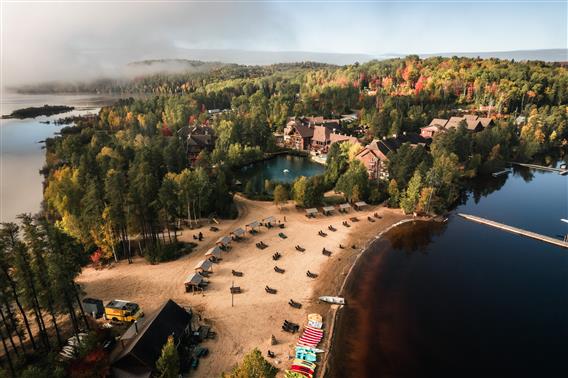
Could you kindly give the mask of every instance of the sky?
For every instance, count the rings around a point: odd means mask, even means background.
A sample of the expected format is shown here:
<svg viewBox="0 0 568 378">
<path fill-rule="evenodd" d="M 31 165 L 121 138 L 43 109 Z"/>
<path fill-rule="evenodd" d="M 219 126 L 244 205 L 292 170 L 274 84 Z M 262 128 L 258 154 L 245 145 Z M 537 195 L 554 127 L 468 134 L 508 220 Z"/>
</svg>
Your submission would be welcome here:
<svg viewBox="0 0 568 378">
<path fill-rule="evenodd" d="M 119 75 L 128 62 L 146 59 L 175 58 L 215 58 L 219 55 L 205 53 L 210 50 L 285 51 L 306 51 L 323 53 L 366 54 L 373 57 L 388 54 L 503 51 L 560 48 L 568 47 L 568 0 L 536 1 L 466 1 L 350 1 L 194 1 L 172 0 L 114 1 L 110 0 L 84 1 L 1 0 L 1 57 L 3 85 L 65 79 L 75 79 Z"/>
</svg>

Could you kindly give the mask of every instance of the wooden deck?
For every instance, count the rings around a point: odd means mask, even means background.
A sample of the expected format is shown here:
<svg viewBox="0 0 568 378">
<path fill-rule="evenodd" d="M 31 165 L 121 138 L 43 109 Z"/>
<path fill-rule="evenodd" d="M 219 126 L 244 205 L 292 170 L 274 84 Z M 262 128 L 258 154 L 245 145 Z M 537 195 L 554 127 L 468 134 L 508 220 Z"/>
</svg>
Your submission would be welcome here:
<svg viewBox="0 0 568 378">
<path fill-rule="evenodd" d="M 568 242 L 561 240 L 548 236 L 525 230 L 493 221 L 483 218 L 471 215 L 466 214 L 458 213 L 458 215 L 468 220 L 500 229 L 516 234 L 531 238 L 555 245 L 562 248 L 568 248 Z"/>
<path fill-rule="evenodd" d="M 560 175 L 564 175 L 568 174 L 568 169 L 564 169 L 551 167 L 544 166 L 532 164 L 513 162 L 510 163 L 512 164 L 530 168 L 535 169 L 554 172 L 558 172 Z"/>
</svg>

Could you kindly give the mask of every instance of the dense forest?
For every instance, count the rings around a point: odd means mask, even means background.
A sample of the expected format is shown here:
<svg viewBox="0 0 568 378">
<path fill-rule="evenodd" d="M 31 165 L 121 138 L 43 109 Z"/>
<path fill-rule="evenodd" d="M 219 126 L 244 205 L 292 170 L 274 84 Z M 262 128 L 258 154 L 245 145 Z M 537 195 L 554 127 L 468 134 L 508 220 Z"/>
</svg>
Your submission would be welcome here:
<svg viewBox="0 0 568 378">
<path fill-rule="evenodd" d="M 142 236 L 138 251 L 159 262 L 164 247 L 176 239 L 176 228 L 208 215 L 233 216 L 235 211 L 231 198 L 233 168 L 261 158 L 267 153 L 277 151 L 272 133 L 282 130 L 288 117 L 302 115 L 337 117 L 348 112 L 358 112 L 359 120 L 342 126 L 344 133 L 357 133 L 365 141 L 406 132 L 415 132 L 435 117 L 449 117 L 461 107 L 476 112 L 484 106 L 495 119 L 497 125 L 474 135 L 461 127 L 440 135 L 428 149 L 404 145 L 389 157 L 390 180 L 386 182 L 369 181 L 361 164 L 353 158 L 360 147 L 345 144 L 331 146 L 325 176 L 301 179 L 283 189 L 301 206 L 311 206 L 321 203 L 325 191 L 333 188 L 344 193 L 349 200 L 381 201 L 388 197 L 391 206 L 400 206 L 407 212 L 442 212 L 458 199 L 462 179 L 494 171 L 510 159 L 529 160 L 532 156 L 566 145 L 567 137 L 568 76 L 566 68 L 556 64 L 458 58 L 431 58 L 424 60 L 410 56 L 405 58 L 339 67 L 308 63 L 257 67 L 230 65 L 209 72 L 152 76 L 130 82 L 132 91 L 145 90 L 159 95 L 125 99 L 101 110 L 98 118 L 85 120 L 62 130 L 62 136 L 47 141 L 45 204 L 46 214 L 64 230 L 91 250 L 98 249 L 107 259 L 131 256 L 126 249 L 129 234 Z M 194 125 L 208 125 L 217 137 L 212 152 L 202 151 L 191 167 L 187 154 L 185 131 Z M 275 186 L 267 182 L 265 194 L 272 195 Z M 206 110 L 229 109 L 212 117 Z M 524 116 L 524 122 L 518 125 L 517 116 Z M 245 192 L 252 194 L 244 182 Z"/>
<path fill-rule="evenodd" d="M 57 331 L 58 316 L 67 313 L 76 329 L 83 328 L 78 301 L 78 289 L 72 282 L 89 256 L 95 262 L 130 258 L 138 253 L 155 263 L 177 257 L 187 246 L 177 242 L 177 230 L 209 216 L 230 217 L 237 215 L 231 195 L 238 190 L 252 196 L 263 195 L 279 204 L 291 198 L 300 206 L 321 205 L 326 191 L 334 189 L 351 201 L 365 200 L 376 204 L 383 201 L 408 213 L 442 213 L 456 203 L 466 182 L 474 177 L 496 171 L 512 160 L 529 161 L 540 154 L 565 150 L 568 143 L 568 68 L 558 64 L 460 58 L 407 58 L 340 66 L 311 63 L 258 66 L 223 65 L 196 72 L 151 75 L 128 80 L 26 88 L 26 91 L 73 91 L 105 93 L 129 93 L 126 98 L 101 109 L 99 116 L 80 119 L 47 141 L 43 211 L 38 217 L 22 216 L 21 225 L 4 224 L 0 235 L 1 325 L 2 342 L 11 367 L 18 365 L 30 341 L 33 349 L 49 351 L 60 342 L 59 337 L 46 334 L 50 322 Z M 242 182 L 240 187 L 233 176 L 237 168 L 280 151 L 273 134 L 282 131 L 289 116 L 311 115 L 338 118 L 344 114 L 358 113 L 357 121 L 340 124 L 341 132 L 358 136 L 363 143 L 405 132 L 416 132 L 433 118 L 446 118 L 459 113 L 470 112 L 494 118 L 495 125 L 475 134 L 461 127 L 436 136 L 429 147 L 404 145 L 389 154 L 389 180 L 369 180 L 365 167 L 354 157 L 362 146 L 346 143 L 332 144 L 323 176 L 300 177 L 290 185 L 266 182 L 264 193 L 254 193 L 250 185 Z M 203 150 L 192 161 L 188 154 L 187 133 L 197 125 L 211 130 L 216 138 L 212 151 Z M 28 323 L 37 323 L 38 335 L 33 338 Z"/>
</svg>

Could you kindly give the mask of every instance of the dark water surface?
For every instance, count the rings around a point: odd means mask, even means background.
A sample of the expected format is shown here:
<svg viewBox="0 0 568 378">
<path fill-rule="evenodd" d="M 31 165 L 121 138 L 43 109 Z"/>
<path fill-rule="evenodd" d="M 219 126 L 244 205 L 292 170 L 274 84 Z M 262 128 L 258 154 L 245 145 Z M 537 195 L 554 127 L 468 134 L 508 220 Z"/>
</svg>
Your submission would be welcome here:
<svg viewBox="0 0 568 378">
<path fill-rule="evenodd" d="M 404 225 L 388 233 L 384 239 L 374 243 L 353 272 L 355 278 L 346 287 L 348 302 L 339 320 L 331 367 L 332 377 L 568 377 L 568 250 L 467 221 L 454 215 L 447 224 L 418 223 Z M 568 177 L 552 173 L 522 170 L 509 177 L 480 183 L 464 204 L 455 211 L 476 215 L 552 236 L 568 233 L 568 224 L 560 222 L 560 218 L 568 218 Z"/>
<path fill-rule="evenodd" d="M 237 176 L 245 186 L 247 182 L 252 181 L 253 187 L 256 191 L 263 191 L 265 179 L 274 182 L 278 182 L 289 183 L 301 175 L 307 177 L 322 174 L 326 168 L 322 165 L 314 162 L 307 158 L 303 157 L 288 155 L 279 155 L 271 159 L 251 164 L 242 168 Z"/>
</svg>

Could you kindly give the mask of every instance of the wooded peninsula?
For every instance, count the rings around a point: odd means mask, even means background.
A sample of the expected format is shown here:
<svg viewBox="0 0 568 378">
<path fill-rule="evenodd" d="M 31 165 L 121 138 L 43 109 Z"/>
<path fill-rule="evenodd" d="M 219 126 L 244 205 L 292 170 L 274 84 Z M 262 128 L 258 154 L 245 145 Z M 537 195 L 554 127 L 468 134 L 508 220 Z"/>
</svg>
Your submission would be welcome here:
<svg viewBox="0 0 568 378">
<path fill-rule="evenodd" d="M 329 205 L 325 192 L 338 192 L 346 202 L 384 203 L 407 214 L 430 216 L 444 213 L 458 203 L 468 180 L 504 169 L 509 161 L 529 162 L 547 154 L 565 154 L 568 143 L 568 69 L 560 63 L 521 62 L 493 59 L 410 57 L 342 66 L 315 63 L 281 64 L 267 66 L 215 65 L 197 72 L 151 75 L 129 80 L 105 80 L 72 85 L 82 92 L 126 94 L 125 98 L 101 109 L 97 117 L 78 118 L 57 136 L 46 141 L 44 201 L 40 215 L 22 215 L 21 224 L 3 223 L 0 238 L 0 304 L 5 354 L 11 356 L 16 376 L 63 377 L 70 367 L 87 371 L 106 364 L 104 357 L 90 358 L 92 350 L 80 351 L 81 366 L 59 361 L 52 352 L 62 343 L 59 328 L 71 328 L 73 333 L 89 327 L 79 300 L 79 289 L 74 281 L 86 263 L 103 264 L 142 256 L 153 264 L 173 260 L 191 251 L 194 245 L 177 240 L 181 230 L 203 219 L 226 219 L 238 216 L 234 193 L 282 204 L 292 199 L 300 209 Z M 326 161 L 324 175 L 297 178 L 293 183 L 265 182 L 261 190 L 237 179 L 235 172 L 245 165 L 287 151 Z M 24 118 L 70 111 L 73 107 L 47 106 L 14 111 L 9 117 Z M 58 88 L 37 86 L 26 91 L 70 91 L 63 83 Z M 90 344 L 94 349 L 101 337 L 97 333 Z"/>
</svg>

